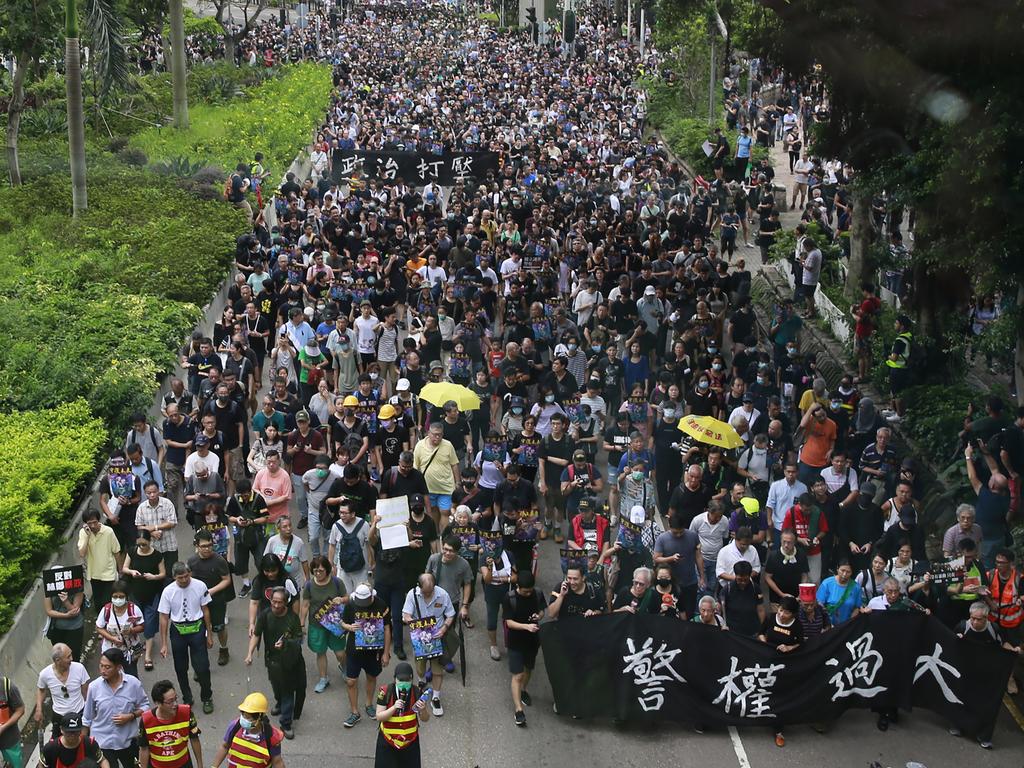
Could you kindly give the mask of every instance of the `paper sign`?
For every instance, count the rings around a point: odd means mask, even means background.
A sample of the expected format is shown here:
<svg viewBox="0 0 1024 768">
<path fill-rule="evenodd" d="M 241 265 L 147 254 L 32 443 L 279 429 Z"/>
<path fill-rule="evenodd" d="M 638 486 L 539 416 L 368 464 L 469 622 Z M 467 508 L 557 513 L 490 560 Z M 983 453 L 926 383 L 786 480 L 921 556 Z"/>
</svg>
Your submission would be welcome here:
<svg viewBox="0 0 1024 768">
<path fill-rule="evenodd" d="M 408 546 L 410 542 L 408 532 L 408 528 L 404 525 L 393 525 L 378 529 L 382 550 L 389 550 Z"/>
<path fill-rule="evenodd" d="M 426 659 L 440 657 L 443 653 L 442 639 L 436 635 L 437 621 L 433 618 L 414 619 L 409 625 L 411 638 L 415 659 Z"/>
<path fill-rule="evenodd" d="M 410 513 L 407 495 L 395 498 L 377 499 L 376 504 L 375 511 L 381 518 L 378 523 L 378 530 L 382 529 L 386 527 L 399 525 L 404 526 L 408 522 Z"/>
<path fill-rule="evenodd" d="M 701 146 L 702 149 L 707 157 L 711 157 L 713 150 L 713 146 L 710 142 L 706 140 Z"/>
<path fill-rule="evenodd" d="M 61 592 L 74 593 L 83 591 L 84 585 L 84 565 L 73 565 L 64 567 L 47 569 L 42 572 L 44 587 L 44 595 L 48 597 L 55 596 Z"/>
</svg>

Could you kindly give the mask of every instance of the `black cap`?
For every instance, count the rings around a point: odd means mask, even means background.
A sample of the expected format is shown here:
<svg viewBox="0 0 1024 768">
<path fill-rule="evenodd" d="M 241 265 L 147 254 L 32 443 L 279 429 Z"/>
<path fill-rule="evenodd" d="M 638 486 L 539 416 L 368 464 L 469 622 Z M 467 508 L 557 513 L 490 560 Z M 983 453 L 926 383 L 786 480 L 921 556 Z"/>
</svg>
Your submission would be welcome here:
<svg viewBox="0 0 1024 768">
<path fill-rule="evenodd" d="M 82 721 L 81 715 L 70 713 L 72 714 L 67 714 L 62 717 L 60 723 L 61 733 L 68 733 L 81 732 L 84 728 Z"/>
<path fill-rule="evenodd" d="M 410 508 L 417 507 L 424 507 L 424 498 L 422 494 L 409 494 L 409 504 Z"/>
<path fill-rule="evenodd" d="M 414 671 L 412 665 L 407 662 L 399 662 L 395 668 L 395 680 L 408 681 L 413 680 Z"/>
</svg>

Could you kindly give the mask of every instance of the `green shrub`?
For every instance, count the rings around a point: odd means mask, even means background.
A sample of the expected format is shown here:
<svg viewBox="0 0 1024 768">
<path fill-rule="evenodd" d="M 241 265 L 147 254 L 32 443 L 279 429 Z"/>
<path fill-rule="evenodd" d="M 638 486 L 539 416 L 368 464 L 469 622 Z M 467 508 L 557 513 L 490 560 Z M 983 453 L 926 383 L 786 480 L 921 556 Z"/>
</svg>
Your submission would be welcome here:
<svg viewBox="0 0 1024 768">
<path fill-rule="evenodd" d="M 251 90 L 247 101 L 234 101 L 224 106 L 196 105 L 190 109 L 191 128 L 186 131 L 148 129 L 135 135 L 131 145 L 144 151 L 152 162 L 167 161 L 177 157 L 187 157 L 200 162 L 214 162 L 225 168 L 233 168 L 240 162 L 252 162 L 254 151 L 264 152 L 264 165 L 275 174 L 282 174 L 298 152 L 311 142 L 313 131 L 321 123 L 332 85 L 330 66 L 304 63 L 281 70 L 280 76 L 266 81 Z"/>
<path fill-rule="evenodd" d="M 98 452 L 106 438 L 102 423 L 90 414 L 88 406 L 81 398 L 51 409 L 0 415 L 0 528 L 5 532 L 0 538 L 0 632 L 6 632 L 16 609 L 47 558 L 59 542 L 69 511 L 86 482 L 96 469 Z"/>
</svg>

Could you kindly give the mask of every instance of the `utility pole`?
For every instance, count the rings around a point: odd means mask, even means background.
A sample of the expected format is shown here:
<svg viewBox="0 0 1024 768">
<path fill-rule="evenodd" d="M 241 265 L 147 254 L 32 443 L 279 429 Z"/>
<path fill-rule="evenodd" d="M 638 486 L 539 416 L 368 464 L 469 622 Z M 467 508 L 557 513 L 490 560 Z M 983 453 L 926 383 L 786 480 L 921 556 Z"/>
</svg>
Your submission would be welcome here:
<svg viewBox="0 0 1024 768">
<path fill-rule="evenodd" d="M 631 41 L 633 32 L 632 29 L 632 8 L 633 0 L 626 0 L 627 4 L 627 41 Z"/>
<path fill-rule="evenodd" d="M 715 71 L 715 42 L 713 31 L 710 38 L 710 60 L 709 83 L 709 101 L 708 122 L 709 126 L 715 124 L 714 111 L 714 98 L 716 82 Z"/>
<path fill-rule="evenodd" d="M 639 19 L 639 47 L 641 59 L 643 58 L 645 51 L 645 9 L 643 3 L 641 3 Z"/>
</svg>

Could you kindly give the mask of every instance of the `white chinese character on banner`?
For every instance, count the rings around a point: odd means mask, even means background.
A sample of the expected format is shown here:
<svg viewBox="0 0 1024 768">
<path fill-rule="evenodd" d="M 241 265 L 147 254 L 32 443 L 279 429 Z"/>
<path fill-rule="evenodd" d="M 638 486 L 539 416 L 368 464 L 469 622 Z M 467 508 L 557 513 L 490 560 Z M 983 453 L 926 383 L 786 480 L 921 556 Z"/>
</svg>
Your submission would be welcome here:
<svg viewBox="0 0 1024 768">
<path fill-rule="evenodd" d="M 882 655 L 872 648 L 873 634 L 868 632 L 845 645 L 851 656 L 851 663 L 838 671 L 829 680 L 836 688 L 836 692 L 832 695 L 832 701 L 845 697 L 856 695 L 869 699 L 888 689 L 884 686 L 872 686 L 874 680 L 883 663 Z M 826 661 L 826 666 L 840 666 L 840 661 L 836 658 L 831 658 Z M 857 687 L 862 684 L 866 687 Z"/>
<path fill-rule="evenodd" d="M 681 648 L 669 650 L 663 641 L 657 650 L 653 650 L 653 638 L 648 638 L 638 651 L 632 638 L 627 638 L 628 653 L 622 657 L 626 665 L 623 670 L 624 674 L 632 673 L 634 677 L 634 684 L 643 691 L 637 699 L 644 711 L 659 711 L 664 702 L 664 683 L 674 680 L 683 683 L 687 681 L 671 666 L 675 658 L 681 652 Z"/>
<path fill-rule="evenodd" d="M 421 180 L 426 180 L 429 178 L 437 178 L 439 174 L 439 167 L 443 165 L 442 160 L 427 162 L 425 158 L 421 158 L 416 168 L 418 175 Z"/>
<path fill-rule="evenodd" d="M 936 643 L 935 648 L 932 654 L 919 656 L 914 664 L 917 668 L 914 677 L 915 683 L 928 671 L 935 679 L 947 701 L 951 703 L 963 705 L 963 703 L 953 692 L 946 681 L 943 674 L 944 669 L 957 679 L 961 677 L 960 672 L 953 666 L 947 662 L 941 660 L 942 649 L 940 644 Z"/>
<path fill-rule="evenodd" d="M 395 180 L 397 177 L 399 167 L 397 161 L 392 157 L 388 157 L 383 164 L 383 167 L 378 169 L 378 177 L 381 178 L 391 180 Z"/>
<path fill-rule="evenodd" d="M 344 176 L 350 176 L 351 174 L 362 166 L 363 160 L 361 157 L 353 155 L 354 156 L 342 157 L 341 160 L 341 174 Z"/>
<path fill-rule="evenodd" d="M 764 666 L 757 664 L 739 670 L 737 657 L 733 656 L 731 660 L 731 671 L 717 681 L 723 685 L 722 691 L 712 704 L 724 703 L 724 710 L 730 714 L 737 714 L 742 717 L 776 717 L 770 710 L 769 699 L 773 688 L 777 681 L 777 673 L 785 668 L 785 664 L 771 664 Z M 732 713 L 734 705 L 738 706 L 738 713 Z M 742 685 L 742 689 L 736 682 L 737 677 Z"/>
<path fill-rule="evenodd" d="M 457 156 L 452 158 L 452 174 L 457 181 L 463 181 L 472 176 L 472 169 L 473 157 L 469 156 Z"/>
</svg>

